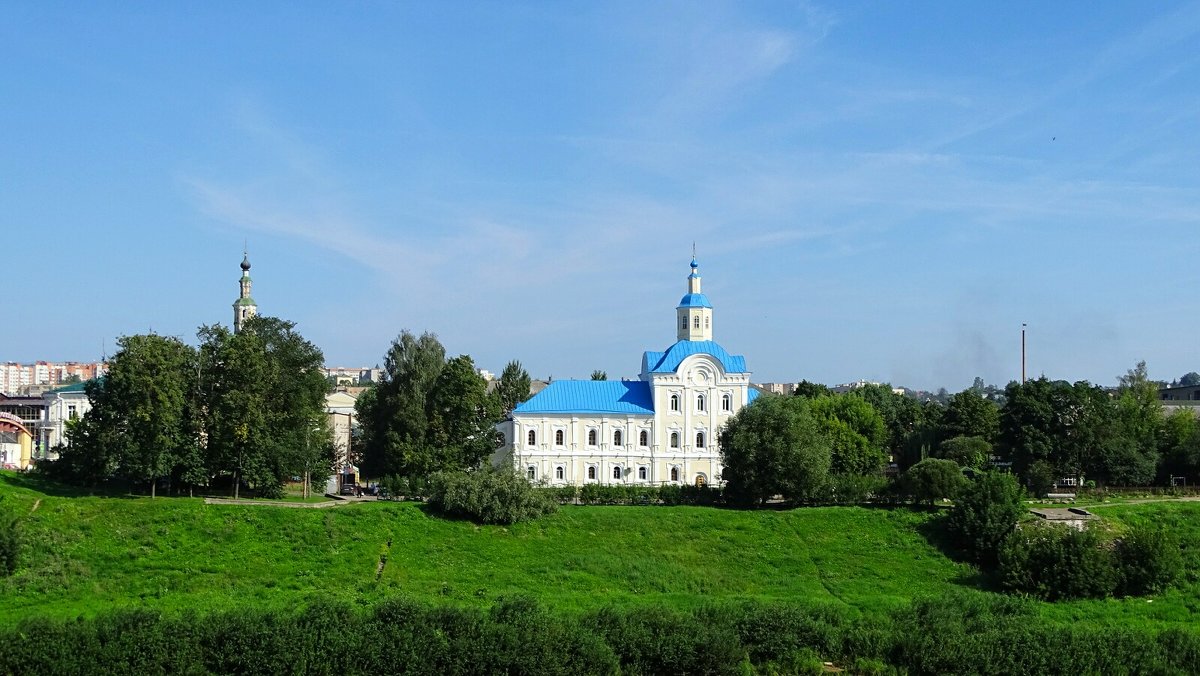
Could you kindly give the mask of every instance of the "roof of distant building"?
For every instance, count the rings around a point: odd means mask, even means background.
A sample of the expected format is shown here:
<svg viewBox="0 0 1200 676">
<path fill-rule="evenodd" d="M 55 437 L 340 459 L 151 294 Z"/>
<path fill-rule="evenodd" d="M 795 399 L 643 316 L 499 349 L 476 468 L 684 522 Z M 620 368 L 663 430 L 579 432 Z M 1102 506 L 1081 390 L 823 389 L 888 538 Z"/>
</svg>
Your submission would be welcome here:
<svg viewBox="0 0 1200 676">
<path fill-rule="evenodd" d="M 540 392 L 525 402 L 517 406 L 514 412 L 523 414 L 538 413 L 606 413 L 650 415 L 654 413 L 650 384 L 642 381 L 617 381 L 561 380 L 551 382 Z"/>
<path fill-rule="evenodd" d="M 747 372 L 744 355 L 732 355 L 715 341 L 694 341 L 682 340 L 675 343 L 664 352 L 655 352 L 649 351 L 644 354 L 643 360 L 644 370 L 649 373 L 667 373 L 676 371 L 684 359 L 695 354 L 706 354 L 712 356 L 719 362 L 726 373 L 743 373 Z"/>
<path fill-rule="evenodd" d="M 80 393 L 85 392 L 85 388 L 88 381 L 81 381 L 50 390 L 45 393 L 47 395 L 74 393 Z"/>
</svg>

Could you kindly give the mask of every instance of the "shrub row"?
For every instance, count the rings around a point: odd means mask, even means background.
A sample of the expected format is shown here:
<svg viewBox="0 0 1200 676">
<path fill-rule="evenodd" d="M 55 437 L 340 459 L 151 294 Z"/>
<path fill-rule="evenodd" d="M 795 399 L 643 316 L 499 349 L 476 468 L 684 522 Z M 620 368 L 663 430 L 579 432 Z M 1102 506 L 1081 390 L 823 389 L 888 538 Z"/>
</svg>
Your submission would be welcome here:
<svg viewBox="0 0 1200 676">
<path fill-rule="evenodd" d="M 1163 590 L 1182 574 L 1184 566 L 1179 539 L 1160 529 L 1136 527 L 1122 539 L 1107 542 L 1097 531 L 1034 524 L 1011 533 L 1000 548 L 997 578 L 1005 589 L 1028 593 L 1049 600 L 1073 598 L 1100 598 L 1115 595 L 1142 595 Z"/>
<path fill-rule="evenodd" d="M 431 507 L 445 515 L 466 518 L 479 523 L 490 524 L 508 524 L 534 519 L 557 510 L 559 505 L 550 495 L 536 488 L 524 478 L 509 469 L 495 470 L 490 469 L 471 472 L 450 472 L 433 474 L 429 488 L 429 503 Z"/>
<path fill-rule="evenodd" d="M 606 609 L 579 617 L 554 614 L 529 599 L 503 599 L 488 610 L 424 605 L 405 600 L 385 601 L 366 611 L 324 600 L 292 614 L 255 610 L 169 617 L 150 611 L 123 612 L 77 621 L 30 620 L 20 628 L 0 632 L 0 673 L 178 673 L 367 674 L 390 673 L 657 674 L 820 673 L 822 660 L 832 661 L 854 673 L 1059 674 L 1094 673 L 1197 673 L 1200 669 L 1200 632 L 1178 629 L 1155 632 L 1147 629 L 1052 625 L 1041 619 L 1027 600 L 974 593 L 919 601 L 888 616 L 861 617 L 845 606 L 747 603 L 710 606 L 689 613 L 660 607 Z"/>
</svg>

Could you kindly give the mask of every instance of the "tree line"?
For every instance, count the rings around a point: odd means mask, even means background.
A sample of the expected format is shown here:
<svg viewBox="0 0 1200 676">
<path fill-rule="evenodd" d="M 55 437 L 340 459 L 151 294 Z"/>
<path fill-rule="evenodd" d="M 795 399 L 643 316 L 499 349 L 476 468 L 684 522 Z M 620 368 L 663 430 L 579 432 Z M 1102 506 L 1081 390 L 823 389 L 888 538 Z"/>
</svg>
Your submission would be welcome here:
<svg viewBox="0 0 1200 676">
<path fill-rule="evenodd" d="M 85 384 L 92 409 L 67 425 L 67 443 L 57 449 L 59 460 L 38 464 L 39 470 L 63 480 L 92 485 L 113 481 L 147 485 L 152 496 L 161 484 L 172 490 L 203 488 L 231 489 L 236 498 L 244 484 L 261 496 L 278 497 L 287 478 L 303 475 L 321 483 L 331 473 L 334 451 L 324 411 L 323 352 L 297 332 L 293 322 L 261 315 L 248 320 L 239 333 L 218 325 L 199 327 L 195 347 L 175 337 L 146 334 L 121 337 L 105 376 Z"/>
<path fill-rule="evenodd" d="M 1185 409 L 1164 416 L 1157 383 L 1148 379 L 1144 361 L 1120 377 L 1114 390 L 1082 381 L 1072 383 L 1043 377 L 1023 383 L 1011 382 L 1003 391 L 983 386 L 979 378 L 972 387 L 947 397 L 945 404 L 932 400 L 922 402 L 881 385 L 869 385 L 838 395 L 819 385 L 802 382 L 791 397 L 763 397 L 736 414 L 723 431 L 720 444 L 725 464 L 724 478 L 732 495 L 748 503 L 779 495 L 802 501 L 821 491 L 832 476 L 880 474 L 889 460 L 902 472 L 928 458 L 948 460 L 964 470 L 979 471 L 995 465 L 1010 468 L 1032 492 L 1044 494 L 1059 480 L 1069 480 L 1076 486 L 1133 486 L 1170 485 L 1174 476 L 1192 484 L 1200 479 L 1200 419 Z"/>
</svg>

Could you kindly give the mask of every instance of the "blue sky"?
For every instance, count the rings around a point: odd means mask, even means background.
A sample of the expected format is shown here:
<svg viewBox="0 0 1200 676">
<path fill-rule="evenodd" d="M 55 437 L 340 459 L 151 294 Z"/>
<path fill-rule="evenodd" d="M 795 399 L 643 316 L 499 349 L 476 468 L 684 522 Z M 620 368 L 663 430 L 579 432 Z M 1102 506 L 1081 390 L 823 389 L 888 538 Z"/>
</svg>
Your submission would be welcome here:
<svg viewBox="0 0 1200 676">
<path fill-rule="evenodd" d="M 715 339 L 747 359 L 756 381 L 843 382 L 863 378 L 923 388 L 963 389 L 977 375 L 1000 385 L 1020 375 L 1020 323 L 1029 323 L 1029 372 L 1109 384 L 1141 358 L 1160 379 L 1200 369 L 1197 261 L 1200 244 L 1200 3 L 643 3 L 11 3 L 0 6 L 0 222 L 6 256 L 0 360 L 94 359 L 120 335 L 153 331 L 192 339 L 198 324 L 231 322 L 243 242 L 248 239 L 257 299 L 264 313 L 292 319 L 335 365 L 374 365 L 401 329 L 436 331 L 451 354 L 467 353 L 492 371 L 518 357 L 536 377 L 636 376 L 642 351 L 669 346 L 694 240 L 715 314 Z"/>
</svg>

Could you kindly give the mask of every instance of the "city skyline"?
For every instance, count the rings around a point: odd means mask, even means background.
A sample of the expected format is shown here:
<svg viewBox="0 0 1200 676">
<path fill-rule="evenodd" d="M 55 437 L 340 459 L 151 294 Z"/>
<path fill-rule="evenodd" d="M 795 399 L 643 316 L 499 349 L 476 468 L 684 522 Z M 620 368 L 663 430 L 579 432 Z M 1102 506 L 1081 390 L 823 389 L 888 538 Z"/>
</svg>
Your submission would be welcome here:
<svg viewBox="0 0 1200 676">
<path fill-rule="evenodd" d="M 230 324 L 243 246 L 247 242 L 260 311 L 290 320 L 336 364 L 376 365 L 401 329 L 436 332 L 451 354 L 470 353 L 478 367 L 496 372 L 516 358 L 536 377 L 636 376 L 627 355 L 668 346 L 694 241 L 717 319 L 715 339 L 746 357 L 755 382 L 871 380 L 922 389 L 963 390 L 977 375 L 1000 386 L 1021 376 L 1020 331 L 1028 323 L 1029 375 L 1110 384 L 1141 359 L 1161 381 L 1198 369 L 1187 337 L 1199 331 L 1190 262 L 1200 250 L 1197 92 L 1199 3 L 1113 4 L 1098 8 L 1019 3 L 1001 7 L 790 3 L 564 6 L 484 5 L 319 8 L 300 13 L 216 3 L 186 13 L 174 8 L 8 6 L 0 26 L 1 86 L 21 104 L 0 109 L 0 122 L 11 132 L 0 155 L 0 227 L 35 243 L 9 257 L 9 280 L 27 281 L 22 301 L 10 304 L 0 359 L 94 361 L 122 335 L 153 331 L 192 342 L 199 324 Z"/>
</svg>

